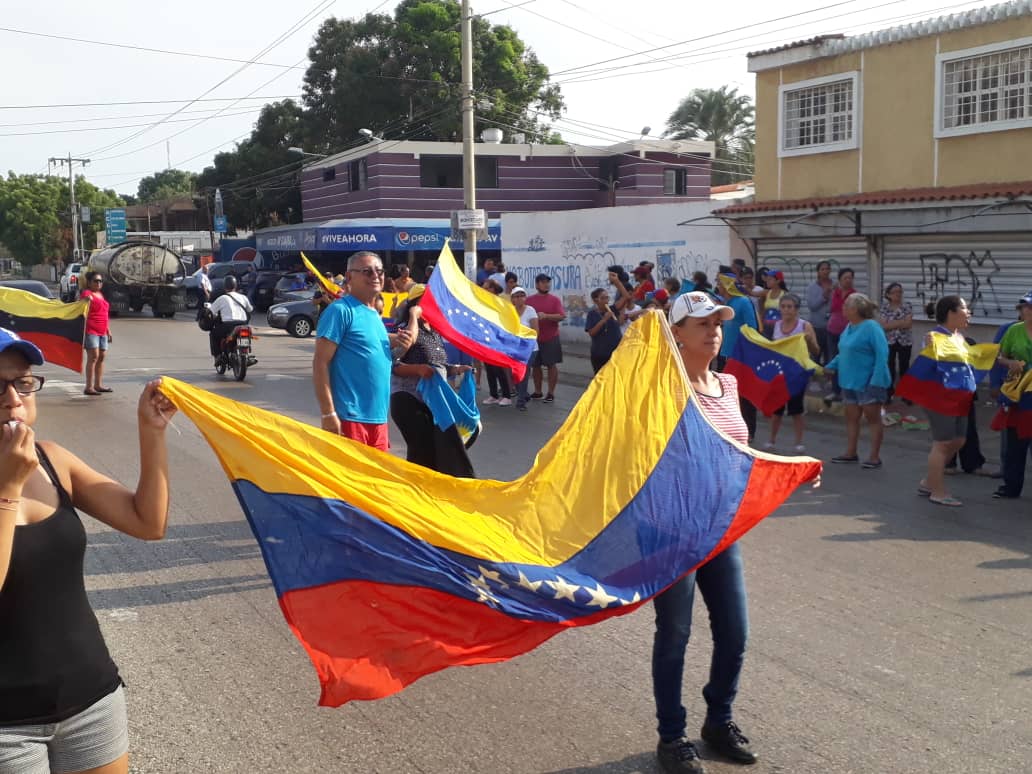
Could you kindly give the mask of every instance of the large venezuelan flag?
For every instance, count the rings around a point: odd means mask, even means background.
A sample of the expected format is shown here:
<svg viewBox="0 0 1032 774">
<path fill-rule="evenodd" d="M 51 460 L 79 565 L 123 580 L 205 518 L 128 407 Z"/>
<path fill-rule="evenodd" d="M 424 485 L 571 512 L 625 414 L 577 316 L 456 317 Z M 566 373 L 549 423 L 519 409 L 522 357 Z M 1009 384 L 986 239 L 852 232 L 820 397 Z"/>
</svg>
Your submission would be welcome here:
<svg viewBox="0 0 1032 774">
<path fill-rule="evenodd" d="M 790 397 L 803 393 L 812 375 L 820 367 L 810 357 L 803 333 L 772 342 L 750 326 L 743 326 L 724 370 L 737 378 L 739 393 L 751 402 L 767 416 L 786 404 Z"/>
<path fill-rule="evenodd" d="M 932 332 L 930 343 L 919 354 L 897 385 L 896 394 L 930 410 L 949 416 L 967 416 L 978 384 L 994 366 L 999 350 L 999 344 L 985 344 L 969 345 L 959 342 L 945 334 Z"/>
<path fill-rule="evenodd" d="M 522 381 L 528 363 L 537 346 L 535 330 L 522 325 L 514 306 L 506 299 L 477 286 L 462 274 L 449 248 L 446 244 L 441 252 L 420 304 L 424 317 L 436 331 L 457 348 L 487 364 L 496 365 L 511 369 L 516 382 Z"/>
<path fill-rule="evenodd" d="M 89 300 L 66 303 L 52 299 L 46 299 L 27 291 L 11 288 L 0 288 L 0 326 L 15 332 L 41 349 L 47 362 L 81 373 L 82 368 L 86 318 L 89 306 Z"/>
<path fill-rule="evenodd" d="M 314 663 L 322 686 L 321 705 L 390 696 L 424 675 L 449 667 L 502 661 L 528 651 L 566 628 L 591 624 L 632 610 L 738 539 L 783 502 L 797 486 L 820 475 L 819 460 L 765 455 L 738 444 L 711 426 L 692 395 L 664 317 L 649 312 L 627 332 L 609 365 L 597 375 L 560 430 L 541 450 L 528 474 L 509 482 L 452 478 L 281 416 L 217 396 L 172 379 L 163 380 L 162 391 L 200 428 L 228 473 L 263 552 L 284 616 Z M 605 426 L 604 434 L 584 430 Z"/>
</svg>

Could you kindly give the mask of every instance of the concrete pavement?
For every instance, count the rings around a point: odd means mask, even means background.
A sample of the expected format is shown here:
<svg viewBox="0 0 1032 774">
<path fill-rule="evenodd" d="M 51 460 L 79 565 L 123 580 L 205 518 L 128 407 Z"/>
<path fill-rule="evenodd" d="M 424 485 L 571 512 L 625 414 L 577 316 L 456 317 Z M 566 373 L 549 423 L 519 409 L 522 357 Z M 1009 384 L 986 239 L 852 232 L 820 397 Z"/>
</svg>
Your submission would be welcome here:
<svg viewBox="0 0 1032 774">
<path fill-rule="evenodd" d="M 174 494 L 168 538 L 161 543 L 140 543 L 91 522 L 86 574 L 90 596 L 128 686 L 133 771 L 146 774 L 290 772 L 512 772 L 516 774 L 653 774 L 654 723 L 649 674 L 651 609 L 562 635 L 513 662 L 433 674 L 390 699 L 329 710 L 316 707 L 317 685 L 311 665 L 283 622 L 259 553 L 228 484 L 196 429 L 180 417 L 169 437 Z M 991 480 L 961 475 L 950 482 L 966 508 L 939 508 L 914 494 L 928 444 L 924 434 L 889 430 L 882 471 L 828 465 L 821 490 L 801 492 L 743 539 L 750 595 L 751 639 L 735 714 L 763 758 L 749 774 L 880 772 L 1023 772 L 1032 770 L 1032 654 L 1032 548 L 1030 500 L 993 501 Z M 131 484 L 136 475 L 135 402 L 141 383 L 158 372 L 313 423 L 317 420 L 309 382 L 312 342 L 262 330 L 255 348 L 260 361 L 242 384 L 216 378 L 205 355 L 206 339 L 188 319 L 158 320 L 141 316 L 117 319 L 110 361 L 113 395 L 87 399 L 70 373 L 51 368 L 41 402 L 40 436 L 60 441 L 103 471 Z M 555 405 L 533 404 L 525 414 L 509 408 L 484 407 L 485 432 L 471 451 L 479 476 L 512 479 L 522 473 L 574 404 L 591 366 L 569 351 Z M 700 602 L 684 680 L 690 734 L 697 734 L 710 646 Z M 811 416 L 806 444 L 813 455 L 826 459 L 841 451 L 842 426 L 839 418 Z M 702 750 L 710 774 L 746 771 Z"/>
</svg>

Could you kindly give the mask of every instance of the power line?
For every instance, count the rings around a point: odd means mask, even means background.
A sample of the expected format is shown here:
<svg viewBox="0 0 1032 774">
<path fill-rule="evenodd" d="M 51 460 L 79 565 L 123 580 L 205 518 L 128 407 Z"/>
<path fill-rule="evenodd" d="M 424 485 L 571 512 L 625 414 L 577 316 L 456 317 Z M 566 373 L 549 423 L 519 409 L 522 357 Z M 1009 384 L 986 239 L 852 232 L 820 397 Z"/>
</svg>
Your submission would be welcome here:
<svg viewBox="0 0 1032 774">
<path fill-rule="evenodd" d="M 696 42 L 732 33 L 764 26 L 768 24 L 808 15 L 833 8 L 851 4 L 859 0 L 841 0 L 838 2 L 815 8 L 744 25 L 661 46 L 655 47 L 642 51 L 589 63 L 553 73 L 552 76 L 572 73 L 592 67 L 664 50 L 687 45 Z"/>
<path fill-rule="evenodd" d="M 217 83 L 200 94 L 197 99 L 205 97 L 223 85 L 296 32 L 319 13 L 332 5 L 335 0 L 320 0 L 316 6 L 260 51 L 247 63 L 241 65 Z M 139 137 L 177 115 L 196 101 L 189 102 L 184 108 L 179 108 L 153 124 L 134 133 L 120 140 L 89 152 L 89 154 L 106 152 Z"/>
<path fill-rule="evenodd" d="M 98 132 L 137 127 L 149 125 L 146 121 L 145 123 L 127 124 L 99 127 L 72 128 L 36 131 L 11 132 L 0 133 L 0 137 L 33 136 L 90 132 Z M 237 112 L 212 115 L 203 120 L 219 117 L 233 117 L 252 114 L 261 110 L 263 108 L 250 108 Z M 186 118 L 173 119 L 165 123 L 181 123 L 199 120 L 192 117 Z"/>
<path fill-rule="evenodd" d="M 251 62 L 241 59 L 194 52 L 165 49 L 113 42 L 81 38 L 70 36 L 6 27 L 0 27 L 0 31 L 19 35 L 113 48 L 149 53 L 153 53 L 200 59 L 237 63 L 248 63 L 258 66 L 288 69 L 295 69 L 296 66 L 267 62 Z"/>
<path fill-rule="evenodd" d="M 31 105 L 0 105 L 0 110 L 24 110 L 93 107 L 101 107 L 135 105 L 149 105 L 232 101 L 242 98 L 230 97 L 187 100 L 185 99 L 121 101 L 85 103 L 62 103 Z M 256 100 L 300 99 L 303 95 L 292 94 L 290 95 L 277 95 L 257 97 L 249 97 Z"/>
<path fill-rule="evenodd" d="M 716 43 L 691 52 L 672 55 L 666 61 L 676 62 L 716 54 L 746 51 L 761 46 L 778 46 L 797 40 L 801 33 L 798 26 L 791 25 L 774 30 L 768 30 L 758 34 Z M 876 20 L 865 21 L 845 29 L 840 27 L 826 32 L 810 33 L 811 37 L 830 34 L 843 34 L 861 30 L 874 26 L 901 22 L 976 4 L 981 0 L 969 0 L 967 2 Z M 647 67 L 650 62 L 638 62 L 606 68 L 585 71 L 555 82 L 560 85 L 592 82 L 609 79 L 605 77 L 589 78 L 580 76 L 608 73 L 638 67 Z M 815 20 L 810 24 L 815 24 L 867 12 L 879 8 L 899 4 L 903 0 L 893 0 L 880 4 Z M 792 38 L 768 38 L 763 41 L 720 49 L 719 46 L 761 38 L 771 33 L 794 30 Z M 657 67 L 623 73 L 616 77 L 624 77 L 628 75 L 648 74 L 673 69 L 672 67 Z M 710 58 L 692 61 L 690 67 L 730 58 L 734 56 L 710 56 Z"/>
</svg>

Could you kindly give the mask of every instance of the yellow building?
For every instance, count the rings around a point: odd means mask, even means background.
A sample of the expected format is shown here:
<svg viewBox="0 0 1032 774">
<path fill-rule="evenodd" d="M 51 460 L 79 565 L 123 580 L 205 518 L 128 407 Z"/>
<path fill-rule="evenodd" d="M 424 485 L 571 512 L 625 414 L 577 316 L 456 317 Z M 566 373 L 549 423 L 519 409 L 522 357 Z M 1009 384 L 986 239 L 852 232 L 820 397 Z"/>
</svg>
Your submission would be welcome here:
<svg viewBox="0 0 1032 774">
<path fill-rule="evenodd" d="M 888 282 L 900 282 L 915 308 L 944 295 L 959 294 L 968 299 L 978 322 L 996 323 L 1015 318 L 1014 302 L 1032 288 L 1032 0 L 1015 1 L 856 36 L 825 36 L 749 55 L 749 67 L 756 75 L 756 193 L 754 201 L 716 211 L 752 244 L 757 263 L 785 271 L 792 290 L 803 292 L 812 281 L 817 261 L 824 259 L 856 271 L 857 285 L 877 299 Z"/>
</svg>

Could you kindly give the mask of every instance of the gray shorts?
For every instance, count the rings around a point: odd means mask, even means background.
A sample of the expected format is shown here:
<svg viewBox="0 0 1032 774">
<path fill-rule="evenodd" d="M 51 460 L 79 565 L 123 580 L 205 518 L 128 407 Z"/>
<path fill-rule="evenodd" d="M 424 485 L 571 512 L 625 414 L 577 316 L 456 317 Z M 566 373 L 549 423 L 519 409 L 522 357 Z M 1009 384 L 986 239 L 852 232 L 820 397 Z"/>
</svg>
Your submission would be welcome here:
<svg viewBox="0 0 1032 774">
<path fill-rule="evenodd" d="M 926 412 L 933 441 L 946 442 L 961 438 L 966 438 L 968 416 L 951 416 L 932 411 L 926 409 Z"/>
<path fill-rule="evenodd" d="M 538 342 L 538 349 L 534 354 L 530 362 L 531 367 L 550 367 L 558 364 L 562 362 L 562 350 L 559 336 L 544 342 Z"/>
<path fill-rule="evenodd" d="M 128 740 L 126 706 L 124 690 L 120 685 L 117 689 L 78 714 L 58 723 L 15 726 L 0 726 L 0 774 L 62 774 L 98 768 L 116 760 L 128 751 Z"/>
</svg>

